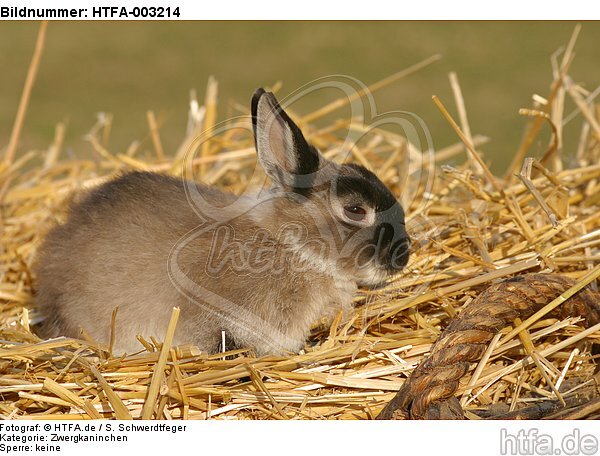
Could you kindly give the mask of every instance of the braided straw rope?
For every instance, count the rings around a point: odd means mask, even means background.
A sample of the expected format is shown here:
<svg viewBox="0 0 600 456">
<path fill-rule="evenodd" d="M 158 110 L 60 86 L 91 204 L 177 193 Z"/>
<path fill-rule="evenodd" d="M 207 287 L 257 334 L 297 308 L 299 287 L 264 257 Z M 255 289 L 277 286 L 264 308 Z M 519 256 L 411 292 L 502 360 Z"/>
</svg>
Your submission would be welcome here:
<svg viewBox="0 0 600 456">
<path fill-rule="evenodd" d="M 458 400 L 454 395 L 459 387 L 459 381 L 468 371 L 472 363 L 477 362 L 483 355 L 490 341 L 501 329 L 514 322 L 516 318 L 525 319 L 532 315 L 576 283 L 570 279 L 556 274 L 528 274 L 505 280 L 489 287 L 462 311 L 458 317 L 451 322 L 431 349 L 431 355 L 417 367 L 398 393 L 382 411 L 376 419 L 464 419 L 464 414 Z M 585 318 L 584 325 L 588 327 L 600 322 L 600 294 L 586 288 L 579 291 L 560 307 L 560 317 L 579 315 Z"/>
</svg>

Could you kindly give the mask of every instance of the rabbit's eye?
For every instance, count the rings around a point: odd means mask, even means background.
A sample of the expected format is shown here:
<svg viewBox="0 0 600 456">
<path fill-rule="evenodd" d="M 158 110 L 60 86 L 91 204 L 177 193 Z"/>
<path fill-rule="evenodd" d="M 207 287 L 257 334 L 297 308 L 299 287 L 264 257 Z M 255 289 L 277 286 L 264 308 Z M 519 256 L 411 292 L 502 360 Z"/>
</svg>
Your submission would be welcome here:
<svg viewBox="0 0 600 456">
<path fill-rule="evenodd" d="M 351 220 L 359 222 L 365 220 L 367 215 L 367 211 L 361 206 L 357 205 L 348 205 L 344 207 L 344 212 L 345 216 Z"/>
</svg>

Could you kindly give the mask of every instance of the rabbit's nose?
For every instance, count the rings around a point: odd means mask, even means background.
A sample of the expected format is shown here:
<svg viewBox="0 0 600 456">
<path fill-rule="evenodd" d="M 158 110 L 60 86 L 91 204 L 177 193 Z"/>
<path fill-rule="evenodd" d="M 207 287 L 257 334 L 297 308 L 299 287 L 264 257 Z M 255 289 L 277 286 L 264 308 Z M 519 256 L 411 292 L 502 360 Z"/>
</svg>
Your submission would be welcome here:
<svg viewBox="0 0 600 456">
<path fill-rule="evenodd" d="M 408 262 L 410 253 L 410 238 L 404 232 L 404 237 L 394 243 L 391 247 L 389 251 L 388 261 L 388 265 L 389 269 L 394 270 L 401 270 L 405 267 Z"/>
<path fill-rule="evenodd" d="M 389 223 L 382 223 L 379 227 L 376 233 L 376 237 L 375 241 L 378 247 L 380 264 L 391 271 L 400 270 L 407 264 L 409 255 L 410 238 L 407 234 L 403 224 L 399 224 L 393 225 Z"/>
</svg>

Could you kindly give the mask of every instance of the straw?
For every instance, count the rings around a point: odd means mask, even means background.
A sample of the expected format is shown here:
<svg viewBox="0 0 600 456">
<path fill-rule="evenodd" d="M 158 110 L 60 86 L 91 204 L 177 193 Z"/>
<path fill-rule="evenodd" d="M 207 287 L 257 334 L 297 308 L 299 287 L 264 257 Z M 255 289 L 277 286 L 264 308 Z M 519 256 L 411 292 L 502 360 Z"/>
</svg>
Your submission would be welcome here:
<svg viewBox="0 0 600 456">
<path fill-rule="evenodd" d="M 154 410 L 154 405 L 159 392 L 161 382 L 164 377 L 164 370 L 168 357 L 180 312 L 179 308 L 175 307 L 173 309 L 163 344 L 160 353 L 158 361 L 154 368 L 154 371 L 142 412 L 142 419 L 150 419 Z"/>
<path fill-rule="evenodd" d="M 32 90 L 35 82 L 44 48 L 48 21 L 41 21 L 33 55 L 30 64 L 18 108 L 16 117 L 13 126 L 4 159 L 6 164 L 12 164 L 17 150 L 18 143 L 29 103 Z"/>
<path fill-rule="evenodd" d="M 596 361 L 589 346 L 600 341 L 600 326 L 583 329 L 578 314 L 559 320 L 551 311 L 568 303 L 582 288 L 597 287 L 600 253 L 600 144 L 595 136 L 598 114 L 588 98 L 575 102 L 576 150 L 568 150 L 570 130 L 555 123 L 562 110 L 560 90 L 568 97 L 584 94 L 567 73 L 574 56 L 573 39 L 556 70 L 546 105 L 539 96 L 532 118 L 514 117 L 532 126 L 521 145 L 515 130 L 513 151 L 520 155 L 507 180 L 493 175 L 480 154 L 492 139 L 480 135 L 468 121 L 467 106 L 470 88 L 458 84 L 459 75 L 449 76 L 458 114 L 455 121 L 439 98 L 434 101 L 459 138 L 455 144 L 437 144 L 436 154 L 425 153 L 399 133 L 343 117 L 337 110 L 351 101 L 343 97 L 307 113 L 295 113 L 308 137 L 329 159 L 367 164 L 403 203 L 412 242 L 409 265 L 378 289 L 359 288 L 352 310 L 329 321 L 316 321 L 302 352 L 257 358 L 248 347 L 210 355 L 190 343 L 172 346 L 179 313 L 174 309 L 166 333 L 139 336 L 139 352 L 125 355 L 116 352 L 121 336 L 115 329 L 122 313 L 115 311 L 105 327 L 111 329 L 106 345 L 80 336 L 42 340 L 37 333 L 44 316 L 36 306 L 35 290 L 37 279 L 31 270 L 40 244 L 52 226 L 65 220 L 68 204 L 81 190 L 93 188 L 128 170 L 140 169 L 180 176 L 184 158 L 201 181 L 236 194 L 259 189 L 255 174 L 256 158 L 248 118 L 225 119 L 217 109 L 218 81 L 211 77 L 202 101 L 193 94 L 182 112 L 189 112 L 189 123 L 181 126 L 181 146 L 172 156 L 163 148 L 155 116 L 142 111 L 150 129 L 151 143 L 133 138 L 128 150 L 112 150 L 108 139 L 113 126 L 110 113 L 103 114 L 89 132 L 71 132 L 87 138 L 82 150 L 66 142 L 65 126 L 58 122 L 52 144 L 16 154 L 1 168 L 5 184 L 0 239 L 0 419 L 373 419 L 399 391 L 416 367 L 428 358 L 431 347 L 444 329 L 480 294 L 504 279 L 535 272 L 562 275 L 577 283 L 530 318 L 500 332 L 468 368 L 456 392 L 468 417 L 476 419 L 491 406 L 504 407 L 517 414 L 526 407 L 555 401 L 559 410 L 587 391 L 593 383 Z M 546 164 L 525 156 L 543 125 L 551 120 L 564 141 L 546 147 Z M 370 85 L 371 91 L 398 83 L 437 60 L 435 56 Z M 341 157 L 348 131 L 365 137 L 354 146 L 351 157 Z M 184 156 L 200 133 L 205 140 L 195 156 Z M 351 99 L 371 96 L 368 90 L 359 90 Z M 596 413 L 592 407 L 572 416 Z M 224 133 L 209 134 L 217 124 Z M 558 166 L 563 154 L 572 158 Z M 439 162 L 452 159 L 451 167 Z"/>
</svg>

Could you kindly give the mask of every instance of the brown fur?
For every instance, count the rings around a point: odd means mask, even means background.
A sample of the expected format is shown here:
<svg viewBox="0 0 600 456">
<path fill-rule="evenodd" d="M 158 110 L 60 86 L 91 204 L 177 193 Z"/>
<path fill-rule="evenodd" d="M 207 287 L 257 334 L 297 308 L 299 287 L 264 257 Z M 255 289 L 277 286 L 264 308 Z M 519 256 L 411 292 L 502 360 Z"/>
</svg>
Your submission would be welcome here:
<svg viewBox="0 0 600 456">
<path fill-rule="evenodd" d="M 199 226 L 199 218 L 187 202 L 182 180 L 149 173 L 132 173 L 124 176 L 93 191 L 71 209 L 68 221 L 50 232 L 40 250 L 36 271 L 38 279 L 38 304 L 46 311 L 45 333 L 49 336 L 67 335 L 78 336 L 81 326 L 96 340 L 106 343 L 109 339 L 112 310 L 118 306 L 116 325 L 116 352 L 130 352 L 141 348 L 134 335 L 163 337 L 173 306 L 179 306 L 182 312 L 174 343 L 194 342 L 203 349 L 213 353 L 218 350 L 222 329 L 237 345 L 254 347 L 260 353 L 300 350 L 311 324 L 323 316 L 330 316 L 351 302 L 355 287 L 318 272 L 309 272 L 288 277 L 283 273 L 274 277 L 267 275 L 260 277 L 239 275 L 229 270 L 214 278 L 204 273 L 213 235 L 212 230 L 184 247 L 179 258 L 182 267 L 194 281 L 234 303 L 239 303 L 270 326 L 289 336 L 290 340 L 278 340 L 280 347 L 264 341 L 260 329 L 242 330 L 219 316 L 203 311 L 191 300 L 180 293 L 169 279 L 167 267 L 171 250 L 185 234 Z M 249 239 L 261 228 L 248 214 L 235 219 L 236 238 Z M 203 186 L 197 186 L 216 206 L 236 197 Z M 275 217 L 270 222 L 273 227 L 284 222 Z M 277 205 L 285 206 L 292 203 L 281 200 Z M 248 200 L 249 209 L 256 203 Z M 260 211 L 260 205 L 253 210 Z"/>
<path fill-rule="evenodd" d="M 238 197 L 203 185 L 158 174 L 137 172 L 126 174 L 89 192 L 82 200 L 71 207 L 66 222 L 51 231 L 40 248 L 35 268 L 38 282 L 37 302 L 47 316 L 43 327 L 46 336 L 78 336 L 82 328 L 98 342 L 109 343 L 112 311 L 118 306 L 115 333 L 115 353 L 132 352 L 141 348 L 134 336 L 163 338 L 173 306 L 182 309 L 174 343 L 192 343 L 209 352 L 218 352 L 223 330 L 232 345 L 253 348 L 258 355 L 300 351 L 313 323 L 322 318 L 331 319 L 337 312 L 348 310 L 358 284 L 375 285 L 406 264 L 408 242 L 401 208 L 383 184 L 371 173 L 360 167 L 330 163 L 305 141 L 300 131 L 281 109 L 273 95 L 259 90 L 252 101 L 259 160 L 275 187 L 257 197 Z M 344 217 L 343 207 L 357 203 L 369 210 L 370 223 L 359 225 Z M 367 252 L 376 242 L 384 246 L 375 257 Z M 359 268 L 356 258 L 367 259 Z M 399 263 L 391 261 L 398 252 Z"/>
</svg>

